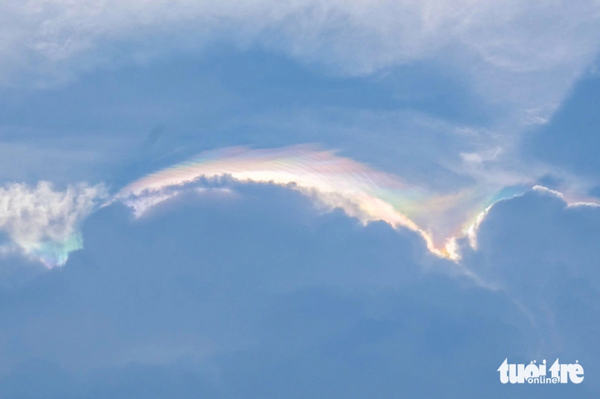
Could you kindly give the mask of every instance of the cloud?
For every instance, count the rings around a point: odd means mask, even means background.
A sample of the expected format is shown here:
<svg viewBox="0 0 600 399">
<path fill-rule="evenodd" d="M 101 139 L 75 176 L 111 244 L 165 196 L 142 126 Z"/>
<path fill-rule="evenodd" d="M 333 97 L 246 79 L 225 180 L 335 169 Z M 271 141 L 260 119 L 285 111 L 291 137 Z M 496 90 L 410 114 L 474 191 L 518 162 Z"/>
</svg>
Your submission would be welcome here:
<svg viewBox="0 0 600 399">
<path fill-rule="evenodd" d="M 591 72 L 581 79 L 573 89 L 561 108 L 553 115 L 551 123 L 544 126 L 534 135 L 528 136 L 523 145 L 523 156 L 539 159 L 551 164 L 558 165 L 579 175 L 594 179 L 599 183 L 600 169 L 596 150 L 600 144 L 597 132 L 600 120 L 598 102 L 600 90 L 600 79 Z M 573 134 L 577 134 L 577 140 L 572 140 Z"/>
<path fill-rule="evenodd" d="M 240 147 L 206 152 L 191 160 L 151 174 L 124 187 L 115 197 L 133 208 L 138 217 L 154 206 L 183 192 L 186 186 L 204 179 L 228 177 L 240 182 L 269 183 L 280 185 L 299 191 L 311 198 L 323 209 L 329 211 L 338 208 L 365 223 L 372 221 L 384 221 L 394 227 L 407 228 L 420 234 L 431 252 L 443 257 L 458 258 L 453 251 L 455 238 L 467 233 L 481 212 L 496 201 L 524 192 L 526 180 L 484 181 L 467 188 L 449 193 L 442 193 L 430 190 L 426 184 L 408 183 L 396 176 L 378 171 L 350 159 L 338 156 L 333 152 L 307 146 L 296 146 L 278 149 L 251 150 Z"/>
<path fill-rule="evenodd" d="M 568 204 L 561 193 L 539 186 L 510 200 L 502 200 L 492 205 L 477 227 L 478 246 L 473 256 L 478 253 L 486 255 L 485 262 L 475 262 L 481 273 L 509 288 L 526 280 L 533 281 L 536 273 L 544 271 L 552 274 L 554 269 L 565 267 L 575 274 L 584 273 L 598 274 L 591 261 L 598 255 L 598 249 L 592 244 L 600 233 L 600 205 L 592 203 L 576 203 Z M 507 251 L 503 250 L 499 243 L 503 243 Z M 532 237 L 525 241 L 526 236 Z M 518 275 L 511 275 L 518 271 Z"/>
<path fill-rule="evenodd" d="M 279 146 L 324 140 L 326 148 L 348 150 L 347 155 L 408 179 L 417 176 L 429 186 L 446 184 L 444 191 L 435 186 L 432 191 L 458 192 L 471 183 L 471 191 L 490 197 L 503 187 L 533 181 L 546 174 L 558 175 L 577 189 L 576 196 L 595 185 L 521 158 L 519 150 L 522 133 L 536 123 L 547 121 L 577 78 L 593 60 L 600 44 L 599 3 L 592 1 L 544 4 L 533 1 L 348 1 L 325 2 L 312 0 L 274 2 L 269 0 L 235 2 L 237 6 L 203 1 L 92 1 L 27 1 L 2 3 L 0 56 L 4 61 L 0 75 L 6 84 L 23 87 L 23 79 L 41 82 L 68 80 L 95 68 L 130 62 L 143 64 L 176 52 L 200 52 L 212 43 L 229 43 L 241 50 L 260 48 L 286 54 L 300 62 L 321 66 L 335 74 L 360 76 L 377 73 L 384 78 L 398 66 L 410 65 L 419 70 L 449 71 L 447 81 L 460 81 L 459 86 L 494 115 L 481 126 L 464 126 L 403 110 L 371 113 L 365 109 L 327 110 L 320 114 L 287 109 L 278 116 L 285 121 L 267 129 L 289 129 L 293 134 L 251 134 L 233 131 L 249 121 L 260 130 L 277 118 L 267 114 L 263 125 L 249 117 L 240 115 L 235 128 L 227 127 L 232 115 L 221 115 L 223 121 L 209 127 L 227 131 L 202 141 L 207 148 L 251 142 L 258 146 Z M 172 104 L 151 117 L 170 118 L 189 105 Z M 459 89 L 439 89 L 454 102 L 462 104 L 462 98 L 455 98 Z M 459 212 L 451 225 L 457 226 L 473 216 Z M 125 104 L 116 108 L 128 117 L 135 112 Z M 112 97 L 123 94 L 110 92 L 108 112 L 115 112 Z M 442 241 L 452 233 L 434 232 Z M 423 230 L 437 229 L 426 221 Z M 404 95 L 397 87 L 391 97 Z M 410 100 L 399 106 L 412 107 Z M 141 112 L 145 125 L 149 116 Z M 567 193 L 572 187 L 559 187 Z M 180 131 L 198 127 L 185 126 Z M 201 106 L 211 108 L 204 100 Z M 253 108 L 248 114 L 258 115 Z"/>
<path fill-rule="evenodd" d="M 79 224 L 97 208 L 102 199 L 121 202 L 133 209 L 134 216 L 138 218 L 157 206 L 191 190 L 205 194 L 233 195 L 237 185 L 252 183 L 275 184 L 300 192 L 310 198 L 318 209 L 325 212 L 340 209 L 365 224 L 375 221 L 383 221 L 396 228 L 405 228 L 420 234 L 431 253 L 457 261 L 461 258 L 457 241 L 468 236 L 471 247 L 477 248 L 477 229 L 495 202 L 521 194 L 533 184 L 533 180 L 517 174 L 499 173 L 490 177 L 478 169 L 484 161 L 478 158 L 473 176 L 476 180 L 470 185 L 445 191 L 436 189 L 426 182 L 406 181 L 395 175 L 376 170 L 366 165 L 314 146 L 303 145 L 273 149 L 251 150 L 240 146 L 205 152 L 190 160 L 156 172 L 131 183 L 109 198 L 103 186 L 89 187 L 85 184 L 68 187 L 64 193 L 53 191 L 50 183 L 42 182 L 33 190 L 24 185 L 12 184 L 2 191 L 6 216 L 0 227 L 7 232 L 13 244 L 4 247 L 3 252 L 8 253 L 17 248 L 29 256 L 40 260 L 49 267 L 65 264 L 69 253 L 82 247 L 82 240 L 78 231 Z"/>
<path fill-rule="evenodd" d="M 214 151 L 138 180 L 111 197 L 103 186 L 73 185 L 60 190 L 43 181 L 36 186 L 8 184 L 0 188 L 0 229 L 8 243 L 0 248 L 61 269 L 5 277 L 6 267 L 1 269 L 0 396 L 7 397 L 274 397 L 438 397 L 442 396 L 533 397 L 540 391 L 508 390 L 499 385 L 494 371 L 505 357 L 526 361 L 557 356 L 584 364 L 589 383 L 543 392 L 549 397 L 599 397 L 594 377 L 600 368 L 597 346 L 599 276 L 595 266 L 600 229 L 598 207 L 540 188 L 522 193 L 547 174 L 574 186 L 584 183 L 518 157 L 519 135 L 532 124 L 544 124 L 598 49 L 598 2 L 545 3 L 518 1 L 245 1 L 233 3 L 194 1 L 32 1 L 0 4 L 0 82 L 20 87 L 31 78 L 35 85 L 64 82 L 90 70 L 123 62 L 145 63 L 170 51 L 198 51 L 211 42 L 229 42 L 243 49 L 264 47 L 338 74 L 366 75 L 420 62 L 453 70 L 451 76 L 463 76 L 495 115 L 486 127 L 460 126 L 423 116 L 410 123 L 411 111 L 373 112 L 352 109 L 329 113 L 331 124 L 299 113 L 284 121 L 303 134 L 257 134 L 265 148 L 323 139 L 327 148 L 343 148 L 345 155 L 308 147 L 251 150 L 240 148 Z M 247 142 L 255 137 L 225 129 L 201 138 L 204 149 Z M 428 246 L 439 253 L 449 237 L 456 237 L 450 252 L 460 255 L 459 265 L 478 279 L 465 279 L 451 260 L 431 255 Z M 48 159 L 64 159 L 65 151 L 50 152 L 42 144 L 34 157 L 45 171 Z M 148 126 L 147 108 L 114 106 L 109 93 L 107 102 L 128 116 L 138 111 Z M 29 144 L 0 147 L 6 154 L 28 153 Z M 91 152 L 83 151 L 75 158 L 87 161 Z M 43 123 L 57 118 L 50 110 Z M 460 236 L 471 223 L 470 236 Z"/>
<path fill-rule="evenodd" d="M 117 202 L 98 211 L 85 223 L 86 249 L 75 252 L 62 270 L 49 270 L 23 289 L 0 297 L 3 321 L 0 332 L 0 395 L 9 399 L 45 396 L 60 398 L 100 397 L 123 398 L 135 396 L 195 398 L 286 397 L 297 395 L 314 398 L 390 397 L 396 395 L 417 398 L 484 395 L 488 398 L 535 396 L 540 387 L 514 387 L 500 384 L 495 370 L 506 357 L 525 362 L 558 355 L 567 362 L 578 358 L 591 382 L 598 359 L 582 340 L 569 340 L 569 348 L 539 350 L 541 339 L 517 305 L 503 292 L 475 287 L 469 280 L 447 276 L 452 262 L 430 255 L 419 235 L 405 229 L 397 230 L 385 223 L 371 223 L 366 226 L 338 211 L 322 215 L 301 193 L 273 185 L 240 184 L 239 196 L 211 197 L 193 191 L 161 204 L 143 218 L 131 219 L 129 210 Z M 529 196 L 530 206 L 518 198 L 502 202 L 523 212 L 503 226 L 516 228 L 536 222 L 532 210 L 546 202 L 535 193 Z M 544 393 L 550 398 L 572 397 L 597 398 L 598 388 L 587 383 L 550 388 Z M 581 335 L 596 339 L 586 320 L 593 312 L 594 297 L 588 297 L 571 317 Z M 569 291 L 572 282 L 557 278 L 558 288 Z M 513 250 L 499 239 L 493 245 Z M 567 222 L 571 229 L 580 229 L 582 224 Z M 431 262 L 430 268 L 422 269 L 423 260 Z M 492 207 L 490 223 L 496 214 Z"/>
<path fill-rule="evenodd" d="M 391 107 L 412 108 L 427 78 L 444 78 L 432 85 L 440 88 L 440 97 L 451 97 L 438 108 L 449 108 L 448 103 L 464 103 L 460 91 L 468 92 L 469 103 L 480 103 L 490 115 L 484 123 L 472 122 L 471 126 L 398 109 L 386 113 L 360 109 L 305 111 L 292 109 L 294 102 L 285 104 L 283 113 L 262 115 L 255 109 L 244 109 L 248 93 L 206 92 L 241 111 L 233 119 L 227 110 L 210 129 L 226 131 L 203 148 L 249 143 L 259 146 L 281 146 L 323 140 L 327 148 L 349 147 L 350 156 L 407 178 L 416 174 L 449 185 L 474 178 L 477 186 L 501 175 L 508 180 L 533 180 L 545 174 L 558 174 L 553 169 L 524 158 L 519 150 L 523 132 L 549 119 L 576 81 L 592 63 L 600 46 L 600 3 L 593 1 L 562 2 L 457 0 L 435 1 L 297 1 L 245 0 L 236 2 L 236 6 L 205 1 L 91 1 L 33 0 L 28 2 L 4 1 L 1 11 L 0 57 L 4 60 L 0 75 L 8 85 L 27 86 L 22 80 L 44 82 L 69 80 L 98 67 L 117 71 L 121 62 L 144 64 L 178 53 L 195 54 L 209 48 L 211 43 L 228 43 L 241 51 L 261 49 L 286 54 L 299 62 L 322 66 L 331 73 L 358 76 L 375 74 L 385 80 L 406 65 L 423 71 L 418 89 L 406 94 L 400 84 L 389 97 L 409 96 L 409 101 L 399 103 L 387 97 Z M 150 102 L 145 106 L 161 108 L 151 118 L 173 119 L 179 130 L 198 129 L 209 116 L 190 123 L 185 109 L 197 116 L 197 106 L 189 106 L 192 101 L 209 110 L 211 105 L 195 96 L 178 103 L 170 98 L 167 105 Z M 123 92 L 110 92 L 107 109 L 119 122 L 108 129 L 120 130 L 137 112 L 124 103 L 115 113 L 113 96 L 123 96 Z M 289 129 L 296 135 L 276 133 L 277 139 L 233 130 L 248 122 L 258 129 Z M 209 88 L 219 79 L 235 80 L 236 74 L 215 75 L 199 84 Z M 575 185 L 585 185 L 584 192 L 596 185 L 566 176 Z M 143 121 L 130 130 L 147 126 L 148 115 L 141 111 Z M 100 112 L 94 123 L 103 124 L 105 112 Z M 138 86 L 133 92 L 153 93 Z M 147 72 L 151 77 L 163 70 Z M 272 91 L 261 95 L 272 99 Z M 95 98 L 84 90 L 80 95 Z M 73 118 L 69 107 L 66 118 Z M 182 74 L 177 68 L 169 73 Z M 120 78 L 132 80 L 126 73 Z M 151 79 L 143 84 L 155 85 Z M 243 101 L 233 97 L 243 95 Z"/>
<path fill-rule="evenodd" d="M 3 60 L 2 81 L 9 85 L 16 72 L 26 70 L 63 80 L 95 67 L 124 57 L 142 62 L 161 53 L 174 50 L 197 50 L 213 40 L 225 40 L 243 48 L 259 46 L 280 51 L 300 60 L 332 67 L 334 71 L 355 74 L 364 74 L 420 60 L 439 60 L 449 68 L 457 67 L 470 77 L 480 94 L 492 103 L 516 105 L 521 118 L 532 121 L 543 120 L 559 103 L 573 81 L 591 61 L 598 48 L 598 21 L 600 6 L 596 1 L 556 2 L 549 4 L 532 1 L 447 0 L 443 1 L 332 1 L 310 0 L 294 1 L 246 0 L 230 3 L 153 0 L 149 1 L 96 1 L 32 0 L 27 2 L 7 1 L 2 4 L 0 56 Z"/>
<path fill-rule="evenodd" d="M 105 189 L 103 185 L 92 186 L 81 184 L 68 186 L 64 191 L 55 191 L 51 183 L 43 181 L 32 187 L 25 184 L 13 183 L 0 188 L 0 230 L 7 234 L 10 242 L 1 247 L 4 254 L 15 252 L 20 252 L 29 258 L 40 261 L 49 268 L 64 265 L 69 253 L 82 248 L 82 238 L 79 231 L 79 227 L 84 218 L 95 210 L 105 195 Z"/>
<path fill-rule="evenodd" d="M 600 238 L 600 205 L 588 203 L 576 203 L 568 204 L 560 193 L 541 187 L 537 187 L 524 195 L 496 203 L 487 213 L 476 231 L 478 244 L 476 251 L 466 242 L 462 242 L 462 263 L 480 277 L 494 285 L 512 299 L 529 319 L 540 340 L 537 349 L 539 353 L 556 353 L 579 350 L 580 356 L 591 360 L 600 358 L 594 337 L 599 328 L 600 309 L 595 300 L 600 293 L 600 270 L 597 266 L 600 251 L 596 243 Z M 597 370 L 600 365 L 594 360 L 592 369 Z M 599 385 L 590 379 L 590 383 L 598 390 Z"/>
</svg>

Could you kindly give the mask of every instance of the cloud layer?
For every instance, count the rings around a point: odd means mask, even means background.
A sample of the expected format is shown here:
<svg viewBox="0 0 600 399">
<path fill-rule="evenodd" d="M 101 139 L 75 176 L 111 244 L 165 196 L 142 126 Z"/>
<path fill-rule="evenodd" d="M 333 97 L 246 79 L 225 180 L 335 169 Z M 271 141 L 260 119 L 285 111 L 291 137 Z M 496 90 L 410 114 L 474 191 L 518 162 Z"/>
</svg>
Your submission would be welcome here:
<svg viewBox="0 0 600 399">
<path fill-rule="evenodd" d="M 247 184 L 238 186 L 239 196 L 212 196 L 191 192 L 163 204 L 145 217 L 132 221 L 129 210 L 117 203 L 98 210 L 84 226 L 86 249 L 75 253 L 64 269 L 47 271 L 20 291 L 0 295 L 2 323 L 0 330 L 0 394 L 7 398 L 110 398 L 151 397 L 209 398 L 280 397 L 351 398 L 404 396 L 418 398 L 484 395 L 488 398 L 529 398 L 543 392 L 547 398 L 597 398 L 599 362 L 596 348 L 598 272 L 590 259 L 598 258 L 595 243 L 599 234 L 598 207 L 569 207 L 558 197 L 538 190 L 500 203 L 491 209 L 480 229 L 482 242 L 474 255 L 489 261 L 471 264 L 494 269 L 485 276 L 506 288 L 494 291 L 474 286 L 469 280 L 444 274 L 452 262 L 430 255 L 418 234 L 377 222 L 364 226 L 340 212 L 322 214 L 300 193 L 278 186 Z M 555 387 L 501 385 L 495 370 L 506 357 L 523 362 L 544 359 L 578 360 L 585 368 L 586 382 Z M 582 249 L 570 232 L 584 232 L 590 237 L 579 257 L 569 255 Z M 555 230 L 566 232 L 554 238 Z"/>
<path fill-rule="evenodd" d="M 437 59 L 450 68 L 457 67 L 470 77 L 476 89 L 488 101 L 518 108 L 519 118 L 533 122 L 543 120 L 558 104 L 574 80 L 592 60 L 598 49 L 600 4 L 595 1 L 560 2 L 464 0 L 428 1 L 329 1 L 311 0 L 293 1 L 247 0 L 230 3 L 180 0 L 120 1 L 97 1 L 31 0 L 24 2 L 10 0 L 1 5 L 0 57 L 4 60 L 0 78 L 7 85 L 19 71 L 28 70 L 36 74 L 61 80 L 91 68 L 125 58 L 143 61 L 165 51 L 198 49 L 214 40 L 225 40 L 243 48 L 256 45 L 281 51 L 301 60 L 332 66 L 334 71 L 361 74 L 420 60 Z"/>
<path fill-rule="evenodd" d="M 600 391 L 598 337 L 600 206 L 572 203 L 595 184 L 534 161 L 520 152 L 522 133 L 546 122 L 576 80 L 592 62 L 600 45 L 599 1 L 389 0 L 243 0 L 232 2 L 181 0 L 7 0 L 0 5 L 0 91 L 7 94 L 0 112 L 3 164 L 0 180 L 48 179 L 57 182 L 108 179 L 121 191 L 108 193 L 104 185 L 3 184 L 0 188 L 0 396 L 8 398 L 277 398 L 298 396 L 314 398 L 431 397 L 597 398 Z M 506 357 L 517 362 L 556 358 L 585 365 L 585 384 L 554 387 L 501 386 L 494 371 Z M 119 169 L 90 174 L 82 165 L 106 160 L 100 151 L 118 159 Z M 176 161 L 203 150 L 250 143 L 264 149 L 230 148 L 207 152 L 179 165 Z M 315 141 L 341 152 L 285 146 Z M 126 144 L 101 145 L 109 135 L 128 137 Z M 546 182 L 566 195 L 535 186 Z M 126 185 L 150 169 L 159 171 Z M 218 58 L 233 48 L 235 57 Z"/>
</svg>

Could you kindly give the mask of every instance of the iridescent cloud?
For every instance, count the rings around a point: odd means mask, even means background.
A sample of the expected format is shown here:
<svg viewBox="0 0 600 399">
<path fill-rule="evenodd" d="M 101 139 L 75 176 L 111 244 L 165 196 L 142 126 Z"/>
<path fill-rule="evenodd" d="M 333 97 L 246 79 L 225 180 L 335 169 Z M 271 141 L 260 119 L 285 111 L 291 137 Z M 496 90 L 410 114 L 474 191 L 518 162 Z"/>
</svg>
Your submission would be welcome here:
<svg viewBox="0 0 600 399">
<path fill-rule="evenodd" d="M 365 223 L 379 220 L 384 221 L 396 228 L 403 227 L 419 233 L 425 240 L 430 251 L 440 256 L 454 258 L 458 257 L 453 251 L 453 237 L 468 233 L 470 224 L 476 223 L 477 216 L 497 200 L 519 194 L 527 188 L 525 184 L 515 184 L 508 188 L 491 185 L 479 185 L 449 193 L 437 193 L 424 187 L 408 183 L 399 177 L 373 169 L 356 161 L 336 155 L 334 151 L 326 151 L 310 146 L 295 146 L 278 149 L 267 149 L 253 150 L 237 147 L 206 152 L 188 161 L 151 174 L 128 185 L 117 194 L 115 198 L 133 207 L 138 216 L 157 203 L 178 194 L 184 186 L 203 178 L 210 179 L 226 176 L 238 181 L 283 185 L 307 195 L 326 209 L 341 208 L 349 215 Z"/>
<path fill-rule="evenodd" d="M 40 182 L 35 186 L 14 183 L 0 188 L 0 230 L 6 233 L 9 242 L 0 245 L 0 253 L 5 254 L 15 252 L 22 253 L 28 258 L 42 262 L 46 267 L 50 268 L 63 265 L 68 260 L 69 253 L 82 248 L 83 242 L 79 228 L 82 221 L 97 208 L 100 203 L 106 196 L 106 191 L 103 185 L 91 186 L 84 184 L 69 186 L 63 191 L 55 190 L 49 182 Z"/>
</svg>

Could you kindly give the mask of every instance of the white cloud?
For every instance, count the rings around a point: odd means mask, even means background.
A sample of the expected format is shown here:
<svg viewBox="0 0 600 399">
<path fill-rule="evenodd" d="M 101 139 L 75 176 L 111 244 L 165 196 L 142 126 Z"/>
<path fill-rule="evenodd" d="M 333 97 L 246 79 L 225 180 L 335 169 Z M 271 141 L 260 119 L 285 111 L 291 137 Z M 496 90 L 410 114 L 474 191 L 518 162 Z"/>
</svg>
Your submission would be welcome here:
<svg viewBox="0 0 600 399">
<path fill-rule="evenodd" d="M 63 191 L 56 191 L 49 182 L 39 182 L 35 187 L 16 183 L 0 187 L 0 230 L 7 234 L 11 242 L 3 247 L 3 252 L 19 251 L 30 258 L 40 261 L 50 268 L 65 263 L 69 253 L 82 247 L 82 239 L 78 229 L 81 222 L 87 216 L 97 207 L 98 201 L 105 196 L 105 189 L 102 185 L 92 186 L 81 184 L 69 186 Z"/>
</svg>

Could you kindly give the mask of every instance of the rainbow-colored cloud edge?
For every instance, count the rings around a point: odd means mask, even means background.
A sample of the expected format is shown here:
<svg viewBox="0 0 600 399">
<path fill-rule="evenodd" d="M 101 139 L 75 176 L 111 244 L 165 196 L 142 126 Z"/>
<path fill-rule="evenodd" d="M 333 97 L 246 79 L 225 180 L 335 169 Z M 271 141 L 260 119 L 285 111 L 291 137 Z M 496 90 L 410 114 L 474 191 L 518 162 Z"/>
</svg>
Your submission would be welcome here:
<svg viewBox="0 0 600 399">
<path fill-rule="evenodd" d="M 266 183 L 284 186 L 300 192 L 314 200 L 322 209 L 331 210 L 339 207 L 347 214 L 365 224 L 372 221 L 385 221 L 395 228 L 406 228 L 419 234 L 424 240 L 430 252 L 440 257 L 458 260 L 460 256 L 456 249 L 456 238 L 470 235 L 472 245 L 476 245 L 474 230 L 489 207 L 497 201 L 524 193 L 528 188 L 526 181 L 506 187 L 491 185 L 480 185 L 442 194 L 415 184 L 410 184 L 397 176 L 373 169 L 366 165 L 313 146 L 302 145 L 275 149 L 251 149 L 244 147 L 235 147 L 209 151 L 187 161 L 148 175 L 126 186 L 116 194 L 114 200 L 121 201 L 132 207 L 138 217 L 157 204 L 181 192 L 185 187 L 202 179 L 212 179 L 226 176 L 239 182 Z"/>
</svg>

